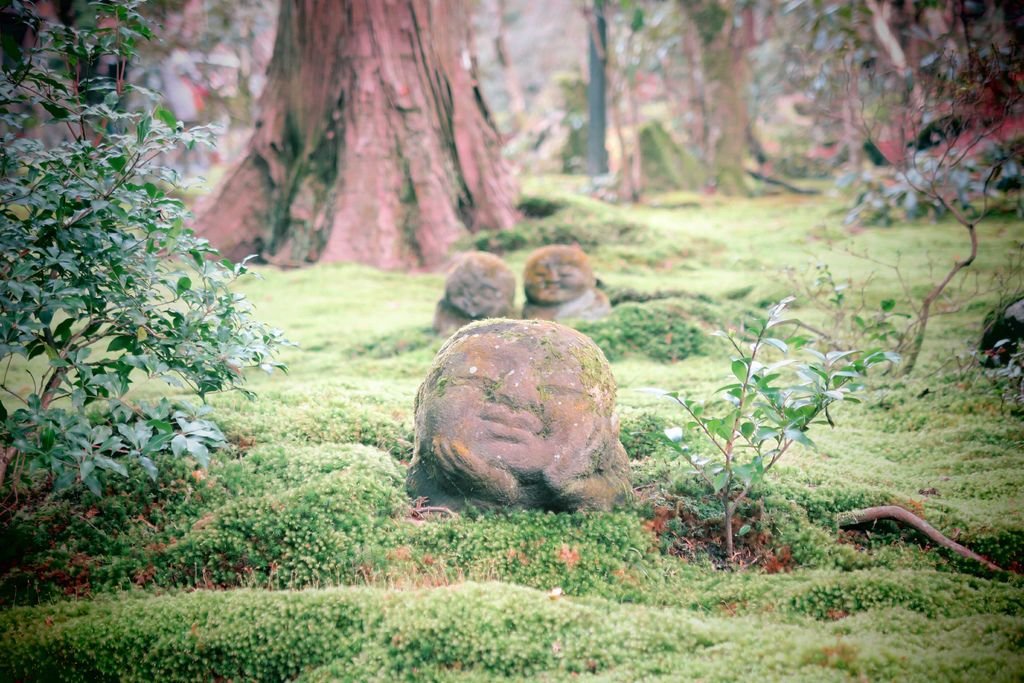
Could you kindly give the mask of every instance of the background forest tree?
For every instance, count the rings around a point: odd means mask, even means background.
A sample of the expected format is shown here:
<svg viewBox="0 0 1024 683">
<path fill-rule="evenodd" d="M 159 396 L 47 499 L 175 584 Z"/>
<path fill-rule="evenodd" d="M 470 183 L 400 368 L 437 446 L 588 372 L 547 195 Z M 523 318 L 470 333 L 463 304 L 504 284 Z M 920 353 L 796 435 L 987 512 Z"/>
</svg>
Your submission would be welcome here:
<svg viewBox="0 0 1024 683">
<path fill-rule="evenodd" d="M 509 227 L 515 221 L 515 183 L 501 156 L 500 141 L 476 82 L 468 15 L 462 3 L 355 1 L 340 11 L 335 2 L 282 1 L 274 53 L 253 136 L 245 154 L 199 217 L 197 228 L 232 259 L 255 253 L 272 262 L 287 264 L 347 260 L 389 268 L 440 265 L 454 242 L 468 232 Z"/>
</svg>

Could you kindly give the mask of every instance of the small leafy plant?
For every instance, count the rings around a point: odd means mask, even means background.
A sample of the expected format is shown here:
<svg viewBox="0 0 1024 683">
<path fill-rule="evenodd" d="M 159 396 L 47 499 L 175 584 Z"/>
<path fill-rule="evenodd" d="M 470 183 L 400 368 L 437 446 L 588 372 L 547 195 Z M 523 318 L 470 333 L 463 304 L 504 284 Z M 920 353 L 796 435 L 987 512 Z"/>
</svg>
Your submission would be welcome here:
<svg viewBox="0 0 1024 683">
<path fill-rule="evenodd" d="M 189 454 L 205 467 L 210 449 L 223 443 L 223 435 L 202 411 L 165 401 L 135 406 L 124 398 L 131 387 L 144 379 L 158 379 L 201 396 L 225 389 L 241 389 L 245 367 L 281 368 L 272 356 L 285 341 L 279 332 L 254 319 L 249 303 L 230 287 L 248 269 L 217 258 L 217 252 L 184 226 L 188 215 L 182 201 L 169 193 L 180 183 L 176 173 L 154 162 L 173 146 L 210 143 L 208 129 L 187 129 L 162 107 L 129 112 L 124 106 L 130 93 L 145 100 L 153 95 L 126 82 L 125 70 L 138 42 L 152 36 L 134 1 L 91 5 L 97 14 L 94 29 L 47 24 L 18 2 L 10 11 L 25 22 L 27 40 L 19 46 L 5 34 L 0 99 L 0 382 L 5 403 L 0 405 L 0 485 L 13 465 L 15 490 L 22 475 L 48 470 L 57 489 L 81 482 L 99 496 L 104 471 L 127 475 L 126 465 L 135 462 L 156 480 L 155 456 L 161 453 Z"/>
<path fill-rule="evenodd" d="M 811 273 L 805 276 L 792 267 L 785 270 L 792 286 L 805 297 L 813 308 L 822 312 L 825 316 L 821 325 L 815 326 L 803 321 L 795 323 L 831 345 L 851 347 L 866 346 L 882 348 L 901 353 L 909 342 L 914 320 L 913 315 L 906 311 L 914 309 L 909 294 L 901 298 L 888 298 L 875 303 L 870 300 L 866 291 L 873 275 L 860 282 L 835 278 L 827 263 L 816 263 Z M 897 276 L 901 276 L 897 265 L 894 269 Z"/>
<path fill-rule="evenodd" d="M 723 530 L 727 558 L 734 557 L 733 519 L 738 507 L 749 495 L 751 491 L 795 444 L 814 446 L 807 433 L 811 425 L 824 422 L 834 425 L 829 407 L 838 402 L 859 402 L 852 394 L 864 388 L 863 380 L 869 367 L 886 362 L 899 363 L 899 356 L 891 352 L 830 351 L 825 354 L 808 347 L 802 349 L 810 358 L 804 361 L 787 358 L 768 363 L 764 359 L 770 348 L 786 356 L 792 348 L 802 347 L 807 340 L 800 337 L 779 338 L 774 331 L 798 322 L 785 317 L 787 305 L 795 299 L 788 297 L 770 308 L 766 318 L 755 317 L 751 329 L 714 333 L 728 340 L 736 353 L 731 362 L 731 372 L 735 380 L 716 391 L 724 400 L 709 404 L 682 396 L 679 392 L 655 391 L 676 401 L 691 419 L 684 426 L 665 430 L 665 439 L 672 449 L 692 467 L 694 472 L 720 500 L 724 511 Z M 710 455 L 699 454 L 686 444 L 686 435 L 693 435 L 710 446 Z M 739 533 L 744 534 L 750 527 L 742 527 Z"/>
</svg>

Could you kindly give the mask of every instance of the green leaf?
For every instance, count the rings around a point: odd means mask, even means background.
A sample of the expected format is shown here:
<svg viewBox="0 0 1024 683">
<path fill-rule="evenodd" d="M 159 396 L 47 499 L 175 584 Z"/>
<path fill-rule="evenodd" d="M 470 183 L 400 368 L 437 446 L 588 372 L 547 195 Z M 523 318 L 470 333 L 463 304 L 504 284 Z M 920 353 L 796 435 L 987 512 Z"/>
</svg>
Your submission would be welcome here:
<svg viewBox="0 0 1024 683">
<path fill-rule="evenodd" d="M 881 310 L 885 312 L 891 312 L 895 308 L 896 302 L 894 299 L 886 299 L 881 302 Z"/>
<path fill-rule="evenodd" d="M 191 279 L 186 276 L 182 276 L 177 282 L 176 288 L 177 294 L 181 294 L 191 289 L 192 285 Z"/>
<path fill-rule="evenodd" d="M 59 475 L 55 480 L 53 486 L 54 491 L 60 491 L 68 488 L 75 483 L 77 474 L 74 471 L 66 470 Z M 98 496 L 102 494 L 90 486 L 90 489 Z M 98 482 L 96 482 L 97 490 L 98 488 Z M 87 486 L 90 485 L 86 481 Z"/>
<path fill-rule="evenodd" d="M 158 119 L 174 131 L 177 127 L 177 120 L 173 113 L 162 107 L 157 107 L 154 111 L 154 117 Z"/>
<path fill-rule="evenodd" d="M 189 439 L 187 447 L 189 452 L 196 460 L 203 469 L 208 468 L 209 462 L 209 449 L 202 443 L 195 439 Z"/>
<path fill-rule="evenodd" d="M 730 477 L 728 470 L 724 470 L 715 475 L 712 481 L 715 493 L 719 493 L 728 484 Z"/>
<path fill-rule="evenodd" d="M 49 113 L 50 113 L 54 120 L 61 121 L 68 119 L 71 114 L 70 110 L 62 106 L 44 101 L 39 104 Z"/>
<path fill-rule="evenodd" d="M 143 469 L 153 482 L 157 481 L 158 475 L 158 471 L 156 466 L 151 459 L 145 456 L 140 456 L 138 460 Z"/>
<path fill-rule="evenodd" d="M 766 337 L 762 341 L 766 344 L 770 345 L 778 349 L 783 353 L 788 353 L 789 348 L 787 344 L 783 341 L 779 339 L 770 337 Z"/>
<path fill-rule="evenodd" d="M 101 485 L 95 474 L 91 474 L 91 475 L 83 479 L 83 482 L 92 493 L 97 497 L 102 497 L 103 494 Z"/>
<path fill-rule="evenodd" d="M 743 536 L 750 532 L 752 528 L 750 524 L 744 524 L 737 533 L 738 536 Z"/>
<path fill-rule="evenodd" d="M 119 173 L 123 171 L 127 164 L 127 160 L 125 156 L 116 156 L 108 159 L 108 163 L 113 169 Z"/>
<path fill-rule="evenodd" d="M 107 351 L 109 352 L 121 350 L 134 350 L 137 346 L 137 339 L 135 335 L 123 335 L 114 338 L 107 346 Z"/>
<path fill-rule="evenodd" d="M 127 470 L 123 464 L 106 456 L 96 455 L 94 458 L 96 466 L 102 469 L 115 472 L 125 477 L 129 476 Z"/>
<path fill-rule="evenodd" d="M 731 368 L 733 375 L 743 383 L 747 378 L 748 366 L 746 361 L 742 359 L 737 359 L 732 361 Z"/>
<path fill-rule="evenodd" d="M 173 437 L 171 441 L 171 449 L 174 456 L 179 457 L 188 451 L 188 442 L 185 436 L 178 434 Z"/>
<path fill-rule="evenodd" d="M 793 428 L 784 429 L 784 435 L 787 439 L 805 446 L 813 448 L 815 446 L 802 430 Z"/>
<path fill-rule="evenodd" d="M 137 142 L 140 144 L 144 142 L 148 136 L 152 125 L 151 118 L 148 116 L 143 116 L 139 121 L 136 132 L 137 134 Z"/>
<path fill-rule="evenodd" d="M 147 420 L 147 424 L 155 429 L 157 432 L 166 434 L 173 431 L 173 426 L 169 421 L 157 419 Z"/>
<path fill-rule="evenodd" d="M 0 37 L 2 41 L 3 54 L 13 63 L 21 63 L 21 49 L 10 32 L 5 31 Z"/>
<path fill-rule="evenodd" d="M 634 9 L 631 22 L 631 29 L 633 32 L 637 32 L 643 29 L 644 25 L 644 12 L 642 8 L 638 7 Z"/>
</svg>

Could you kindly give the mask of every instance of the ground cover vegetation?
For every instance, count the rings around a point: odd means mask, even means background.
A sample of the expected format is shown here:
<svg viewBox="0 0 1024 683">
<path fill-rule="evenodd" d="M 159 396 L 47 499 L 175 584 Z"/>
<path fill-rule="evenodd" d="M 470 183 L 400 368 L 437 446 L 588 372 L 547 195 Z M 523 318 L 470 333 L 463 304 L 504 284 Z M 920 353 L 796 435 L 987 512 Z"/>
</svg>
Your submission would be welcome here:
<svg viewBox="0 0 1024 683">
<path fill-rule="evenodd" d="M 1015 574 L 995 572 L 926 543 L 914 532 L 881 522 L 866 532 L 839 528 L 841 512 L 898 503 L 1003 567 L 1018 570 L 1024 537 L 1018 496 L 1023 428 L 1019 415 L 987 381 L 969 381 L 948 362 L 974 342 L 995 295 L 984 295 L 936 322 L 912 377 L 873 372 L 859 404 L 842 405 L 834 427 L 815 427 L 816 450 L 795 444 L 737 512 L 745 528 L 730 559 L 724 550 L 721 503 L 659 435 L 680 422 L 679 406 L 639 390 L 656 385 L 704 397 L 733 378 L 728 347 L 709 335 L 776 301 L 788 290 L 782 267 L 812 258 L 866 283 L 865 295 L 876 304 L 890 295 L 895 279 L 839 247 L 904 252 L 904 277 L 927 271 L 930 260 L 957 249 L 953 233 L 925 224 L 898 224 L 883 231 L 847 232 L 839 202 L 776 196 L 693 209 L 608 209 L 642 226 L 646 244 L 701 245 L 657 266 L 635 267 L 636 243 L 606 243 L 591 250 L 596 271 L 609 288 L 685 292 L 670 300 L 688 315 L 700 344 L 674 360 L 633 347 L 609 352 L 618 384 L 623 441 L 631 458 L 635 490 L 631 504 L 613 513 L 420 514 L 404 492 L 404 472 L 411 453 L 412 397 L 441 341 L 424 333 L 444 279 L 439 274 L 399 275 L 353 265 L 332 265 L 297 271 L 262 270 L 263 279 L 243 286 L 260 315 L 300 343 L 282 354 L 290 375 L 250 379 L 257 398 L 227 395 L 210 399 L 228 445 L 212 455 L 207 469 L 191 458 L 162 458 L 156 483 L 139 470 L 111 480 L 100 499 L 80 486 L 35 499 L 5 517 L 2 595 L 5 674 L 69 680 L 231 677 L 271 680 L 302 675 L 311 680 L 532 678 L 594 673 L 613 678 L 700 676 L 715 680 L 741 675 L 819 679 L 963 677 L 970 670 L 1008 681 L 1018 672 L 1024 588 Z M 1002 267 L 1018 236 L 1013 220 L 991 220 L 978 267 L 989 275 Z M 602 323 L 630 337 L 662 334 L 643 318 L 615 316 Z M 528 183 L 527 192 L 559 200 L 573 180 L 549 177 Z M 821 326 L 831 314 L 796 300 L 792 315 Z M 150 383 L 133 390 L 140 399 L 156 397 L 164 389 Z M 505 253 L 514 270 L 522 266 L 528 250 Z M 710 457 L 707 443 L 687 439 L 691 449 Z M 665 305 L 656 300 L 627 304 L 640 309 Z M 741 663 L 728 653 L 739 646 L 747 653 Z"/>
<path fill-rule="evenodd" d="M 933 296 L 935 280 L 965 249 L 955 216 L 914 223 L 895 215 L 885 229 L 848 226 L 846 196 L 779 194 L 737 198 L 673 191 L 627 207 L 581 196 L 582 177 L 523 177 L 519 222 L 508 231 L 475 233 L 462 246 L 496 251 L 520 274 L 533 247 L 561 243 L 585 245 L 602 287 L 616 305 L 608 319 L 574 325 L 595 340 L 611 362 L 634 489 L 627 504 L 609 513 L 444 511 L 407 496 L 404 482 L 413 447 L 413 397 L 442 342 L 428 327 L 445 278 L 441 273 L 398 273 L 338 262 L 291 270 L 254 266 L 263 279 L 233 281 L 242 270 L 217 260 L 177 222 L 185 207 L 167 192 L 174 176 L 135 177 L 148 153 L 187 134 L 170 113 L 128 114 L 106 92 L 101 104 L 42 79 L 34 113 L 71 126 L 69 147 L 53 154 L 26 138 L 11 147 L 3 189 L 14 197 L 67 181 L 23 204 L 5 197 L 3 239 L 30 241 L 6 259 L 3 289 L 12 373 L 41 368 L 57 381 L 30 382 L 25 408 L 5 396 L 6 445 L 52 459 L 42 467 L 21 467 L 4 484 L 0 526 L 0 680 L 561 680 L 570 678 L 748 680 L 1018 680 L 1024 673 L 1024 506 L 1024 425 L 1012 368 L 995 375 L 975 361 L 982 328 L 1020 281 L 1021 226 L 1016 216 L 993 211 L 971 229 L 971 282 L 958 272 Z M 157 241 L 154 250 L 109 248 L 147 289 L 114 288 L 101 271 L 73 283 L 87 293 L 68 297 L 61 274 L 88 270 L 30 245 L 64 226 L 72 254 L 92 259 L 124 234 Z M 1002 569 L 948 551 L 888 520 L 857 523 L 857 511 L 891 505 L 911 511 Z M 62 39 L 65 50 L 132 50 L 121 38 L 146 34 L 130 2 L 95 34 L 101 43 Z M 911 373 L 887 370 L 922 301 L 928 299 L 930 319 Z M 796 393 L 768 369 L 799 346 L 814 350 L 800 366 Z M 690 401 L 723 390 L 736 410 L 721 417 Z M 58 410 L 73 426 L 48 432 L 27 411 Z M 214 412 L 179 415 L 190 382 Z M 245 373 L 242 366 L 269 361 L 289 365 L 289 375 Z M 276 327 L 299 344 L 270 359 Z M 5 73 L 17 76 L 21 55 L 5 43 Z M 80 452 L 53 444 L 88 429 Z M 799 320 L 797 339 L 775 333 L 783 321 Z M 245 378 L 252 393 L 213 393 Z M 102 424 L 109 414 L 135 423 L 132 429 Z M 117 407 L 148 404 L 165 411 L 159 415 Z M 676 403 L 644 390 L 652 386 L 675 392 Z M 238 307 L 243 293 L 265 325 Z M 213 438 L 188 432 L 197 417 Z M 97 316 L 115 321 L 93 331 Z"/>
</svg>

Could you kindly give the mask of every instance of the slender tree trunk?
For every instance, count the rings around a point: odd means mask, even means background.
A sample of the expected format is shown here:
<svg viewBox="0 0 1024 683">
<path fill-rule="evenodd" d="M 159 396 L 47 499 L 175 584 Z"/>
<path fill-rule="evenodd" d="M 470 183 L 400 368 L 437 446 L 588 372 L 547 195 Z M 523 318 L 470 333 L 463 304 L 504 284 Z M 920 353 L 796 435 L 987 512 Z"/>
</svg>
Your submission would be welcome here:
<svg viewBox="0 0 1024 683">
<path fill-rule="evenodd" d="M 355 261 L 386 268 L 433 267 L 443 263 L 453 242 L 468 231 L 508 228 L 514 221 L 515 184 L 501 156 L 498 136 L 477 86 L 465 7 L 457 0 L 441 3 L 424 0 L 282 0 L 276 41 L 259 115 L 247 152 L 199 214 L 197 230 L 234 260 L 256 252 L 272 262 Z"/>
<path fill-rule="evenodd" d="M 587 169 L 588 176 L 602 175 L 608 172 L 608 156 L 606 146 L 606 121 L 607 115 L 606 92 L 607 30 L 604 12 L 604 0 L 594 0 L 593 19 L 590 23 L 589 40 L 589 77 L 587 90 L 588 112 Z"/>
<path fill-rule="evenodd" d="M 689 63 L 688 73 L 690 74 L 691 88 L 690 104 L 693 110 L 695 120 L 693 128 L 693 141 L 699 152 L 702 161 L 709 167 L 713 164 L 714 152 L 711 142 L 708 111 L 709 108 L 701 47 L 701 39 L 692 22 L 687 22 L 683 32 L 683 43 Z"/>
<path fill-rule="evenodd" d="M 639 111 L 638 98 L 636 90 L 636 76 L 635 72 L 626 75 L 626 94 L 630 120 L 630 127 L 633 133 L 633 152 L 630 159 L 630 172 L 632 176 L 633 196 L 631 201 L 638 202 L 644 191 L 643 164 L 643 148 L 640 143 L 639 126 Z M 626 54 L 630 54 L 629 47 Z M 629 41 L 632 41 L 632 34 Z"/>
<path fill-rule="evenodd" d="M 724 510 L 723 529 L 723 534 L 725 539 L 726 561 L 731 563 L 734 555 L 734 541 L 732 525 L 734 510 L 734 503 L 726 497 L 723 497 Z"/>
<path fill-rule="evenodd" d="M 859 172 L 863 163 L 863 135 L 857 124 L 860 119 L 857 109 L 860 103 L 859 86 L 859 67 L 855 60 L 849 57 L 845 59 L 847 76 L 847 91 L 843 97 L 842 108 L 843 143 L 847 151 L 847 166 L 851 172 Z"/>
<path fill-rule="evenodd" d="M 509 99 L 509 107 L 513 117 L 513 130 L 517 131 L 524 126 L 526 110 L 525 98 L 518 74 L 510 58 L 506 38 L 507 31 L 506 20 L 506 0 L 498 0 L 497 5 L 498 18 L 497 33 L 494 40 L 495 53 L 504 77 L 505 89 Z"/>
<path fill-rule="evenodd" d="M 633 182 L 632 166 L 630 149 L 625 136 L 623 121 L 623 114 L 621 110 L 621 96 L 613 89 L 612 105 L 609 109 L 612 116 L 612 124 L 619 147 L 619 166 L 623 193 L 632 201 L 637 201 L 638 193 Z"/>
</svg>

